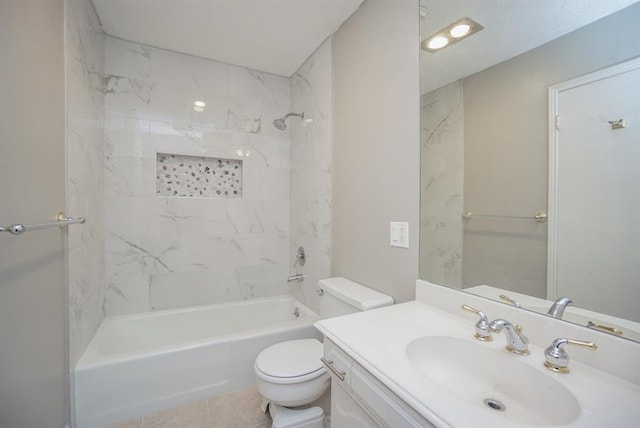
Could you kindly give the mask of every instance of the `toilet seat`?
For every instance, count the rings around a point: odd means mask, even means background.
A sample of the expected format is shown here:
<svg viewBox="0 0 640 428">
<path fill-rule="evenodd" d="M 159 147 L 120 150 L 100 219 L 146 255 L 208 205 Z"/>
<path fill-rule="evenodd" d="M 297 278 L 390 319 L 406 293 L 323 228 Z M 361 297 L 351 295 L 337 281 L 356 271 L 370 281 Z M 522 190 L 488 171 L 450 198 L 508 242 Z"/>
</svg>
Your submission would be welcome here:
<svg viewBox="0 0 640 428">
<path fill-rule="evenodd" d="M 274 345 L 267 348 L 260 353 L 256 359 L 255 363 L 256 375 L 265 381 L 278 384 L 284 384 L 299 383 L 311 380 L 324 374 L 326 371 L 320 359 L 323 354 L 323 348 L 322 343 L 315 339 L 302 339 L 283 342 Z"/>
</svg>

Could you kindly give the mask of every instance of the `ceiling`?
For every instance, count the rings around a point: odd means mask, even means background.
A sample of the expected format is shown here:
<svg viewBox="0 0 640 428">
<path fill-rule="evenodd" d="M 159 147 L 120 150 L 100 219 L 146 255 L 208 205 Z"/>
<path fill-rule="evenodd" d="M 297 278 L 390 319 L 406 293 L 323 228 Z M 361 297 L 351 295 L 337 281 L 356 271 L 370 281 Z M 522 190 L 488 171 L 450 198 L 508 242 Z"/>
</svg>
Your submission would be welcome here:
<svg viewBox="0 0 640 428">
<path fill-rule="evenodd" d="M 104 31 L 109 35 L 148 45 L 263 71 L 287 77 L 291 76 L 327 37 L 336 31 L 343 22 L 359 7 L 363 0 L 92 0 L 102 23 Z"/>
<path fill-rule="evenodd" d="M 420 0 L 420 4 L 427 8 L 427 17 L 421 21 L 421 36 L 425 38 L 463 17 L 469 17 L 484 26 L 483 30 L 458 43 L 435 53 L 431 53 L 421 50 L 421 93 L 425 93 L 532 49 L 634 3 L 639 0 Z"/>
<path fill-rule="evenodd" d="M 287 77 L 291 76 L 322 42 L 330 35 L 359 7 L 363 0 L 92 0 L 105 30 L 109 35 L 144 44 L 259 70 Z M 420 0 L 420 4 L 427 8 L 429 14 L 421 22 L 421 33 L 425 38 L 462 17 L 471 17 L 486 28 L 463 41 L 436 53 L 421 52 L 421 93 L 425 93 L 534 48 L 638 1 L 634 0 Z"/>
</svg>

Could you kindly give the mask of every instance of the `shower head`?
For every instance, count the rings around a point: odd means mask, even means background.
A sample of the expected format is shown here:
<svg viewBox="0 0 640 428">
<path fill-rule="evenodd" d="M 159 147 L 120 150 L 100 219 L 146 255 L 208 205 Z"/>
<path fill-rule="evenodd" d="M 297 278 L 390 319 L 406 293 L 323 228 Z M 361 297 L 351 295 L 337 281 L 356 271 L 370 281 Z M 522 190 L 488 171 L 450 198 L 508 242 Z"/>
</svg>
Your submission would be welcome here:
<svg viewBox="0 0 640 428">
<path fill-rule="evenodd" d="M 295 113 L 291 112 L 287 114 L 284 117 L 273 120 L 273 124 L 278 130 L 282 131 L 286 130 L 287 126 L 286 123 L 286 119 L 291 116 L 295 116 L 304 119 L 304 112 L 300 113 Z"/>
<path fill-rule="evenodd" d="M 282 131 L 286 130 L 287 125 L 286 127 L 285 119 L 283 118 L 278 118 L 273 121 L 274 126 L 279 130 Z"/>
</svg>

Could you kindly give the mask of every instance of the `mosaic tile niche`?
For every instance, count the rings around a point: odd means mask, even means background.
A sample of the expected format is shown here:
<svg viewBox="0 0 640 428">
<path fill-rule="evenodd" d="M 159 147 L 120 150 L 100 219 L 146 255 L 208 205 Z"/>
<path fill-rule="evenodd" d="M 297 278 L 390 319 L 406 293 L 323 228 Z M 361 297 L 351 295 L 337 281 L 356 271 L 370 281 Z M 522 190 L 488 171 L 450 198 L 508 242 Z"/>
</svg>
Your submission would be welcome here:
<svg viewBox="0 0 640 428">
<path fill-rule="evenodd" d="M 156 180 L 156 192 L 157 196 L 180 197 L 215 198 L 242 198 L 243 179 L 243 165 L 242 160 L 189 156 L 175 154 L 157 153 Z"/>
</svg>

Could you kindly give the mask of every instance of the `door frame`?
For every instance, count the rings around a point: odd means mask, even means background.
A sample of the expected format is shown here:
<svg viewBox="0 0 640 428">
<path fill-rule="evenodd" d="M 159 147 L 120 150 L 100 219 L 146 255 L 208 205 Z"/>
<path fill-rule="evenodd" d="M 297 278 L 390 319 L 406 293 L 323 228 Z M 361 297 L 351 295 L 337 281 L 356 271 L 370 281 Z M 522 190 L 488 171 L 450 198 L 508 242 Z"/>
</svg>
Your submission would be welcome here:
<svg viewBox="0 0 640 428">
<path fill-rule="evenodd" d="M 548 227 L 547 276 L 547 299 L 553 301 L 557 299 L 557 243 L 558 232 L 557 228 L 558 208 L 557 192 L 558 186 L 558 149 L 559 137 L 558 132 L 562 125 L 559 108 L 559 96 L 563 92 L 635 70 L 640 68 L 640 58 L 635 58 L 622 63 L 576 78 L 548 87 L 548 104 L 549 118 L 548 122 L 549 136 L 549 172 L 548 205 Z"/>
</svg>

